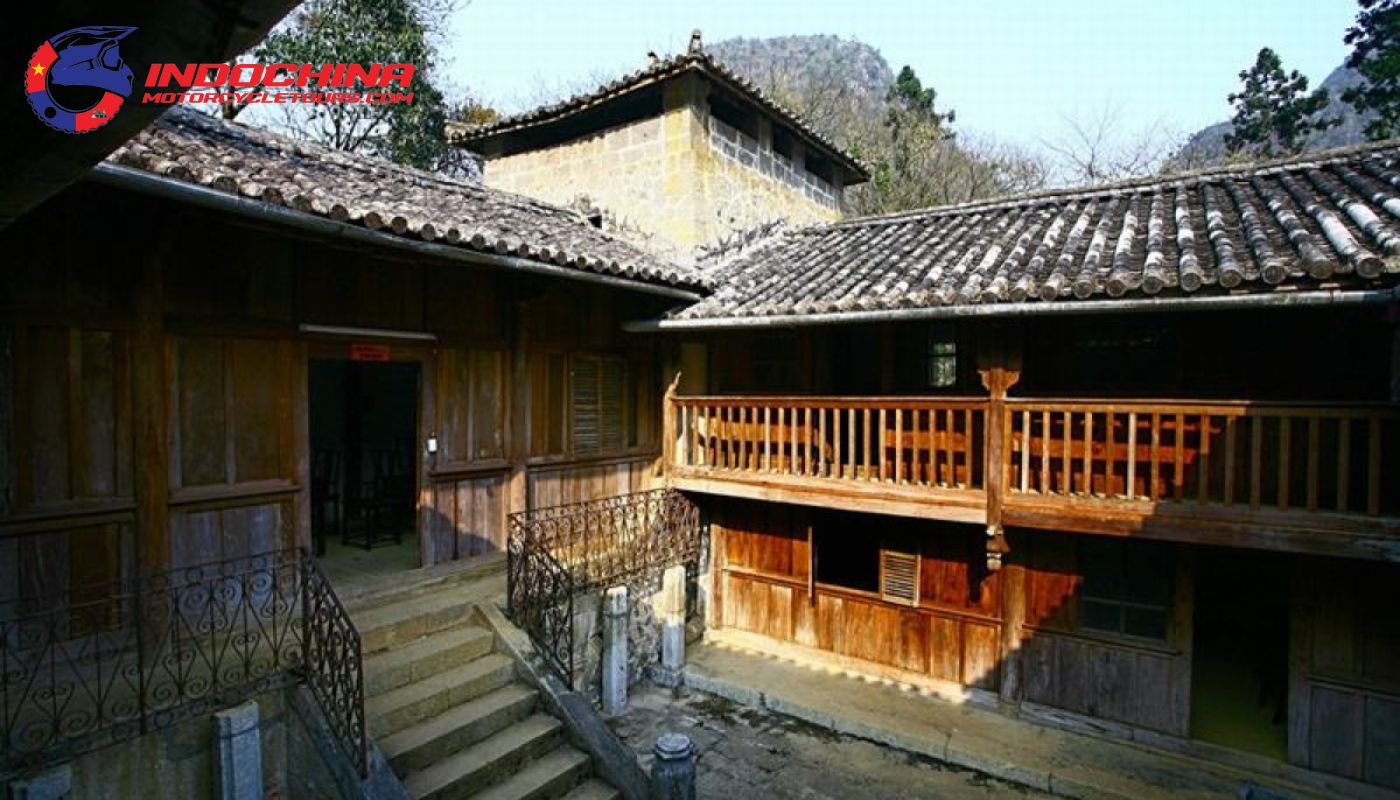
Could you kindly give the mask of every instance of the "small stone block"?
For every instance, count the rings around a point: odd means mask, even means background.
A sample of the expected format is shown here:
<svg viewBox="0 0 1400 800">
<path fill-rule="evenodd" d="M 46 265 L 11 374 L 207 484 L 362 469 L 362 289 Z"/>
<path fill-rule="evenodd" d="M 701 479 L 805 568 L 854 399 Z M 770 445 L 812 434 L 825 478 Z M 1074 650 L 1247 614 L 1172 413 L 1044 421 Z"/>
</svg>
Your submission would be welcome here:
<svg viewBox="0 0 1400 800">
<path fill-rule="evenodd" d="M 216 738 L 215 781 L 218 800 L 261 800 L 263 792 L 261 746 L 259 725 L 260 717 L 258 704 L 252 701 L 214 714 Z"/>
<path fill-rule="evenodd" d="M 66 764 L 29 777 L 11 781 L 9 797 L 13 800 L 64 800 L 71 797 L 72 785 L 71 765 Z"/>
</svg>

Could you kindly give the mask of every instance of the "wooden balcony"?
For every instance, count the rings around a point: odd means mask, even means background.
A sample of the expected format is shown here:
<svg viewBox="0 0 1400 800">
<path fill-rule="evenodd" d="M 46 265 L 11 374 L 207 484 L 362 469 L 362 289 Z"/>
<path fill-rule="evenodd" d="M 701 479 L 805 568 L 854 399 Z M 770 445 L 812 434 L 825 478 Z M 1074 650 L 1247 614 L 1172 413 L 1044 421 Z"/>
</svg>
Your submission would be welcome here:
<svg viewBox="0 0 1400 800">
<path fill-rule="evenodd" d="M 683 490 L 788 503 L 964 522 L 1165 539 L 1400 560 L 1400 407 L 1379 405 L 1332 405 L 1186 401 L 774 396 L 670 396 L 667 408 L 667 462 L 672 485 Z"/>
</svg>

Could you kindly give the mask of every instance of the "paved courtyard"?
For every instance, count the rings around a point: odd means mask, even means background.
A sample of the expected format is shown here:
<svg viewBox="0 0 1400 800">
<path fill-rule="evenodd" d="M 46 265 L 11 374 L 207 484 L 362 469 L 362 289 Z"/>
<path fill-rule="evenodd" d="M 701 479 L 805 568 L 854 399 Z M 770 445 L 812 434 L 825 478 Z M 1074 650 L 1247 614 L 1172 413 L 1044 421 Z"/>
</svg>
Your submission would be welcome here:
<svg viewBox="0 0 1400 800">
<path fill-rule="evenodd" d="M 609 721 L 615 732 L 640 755 L 643 767 L 649 771 L 652 759 L 649 747 L 661 733 L 672 731 L 689 735 L 697 750 L 698 794 L 701 799 L 742 800 L 749 798 L 802 798 L 806 800 L 868 798 L 887 800 L 946 798 L 1050 797 L 1044 794 L 855 738 L 840 735 L 764 709 L 749 708 L 715 696 L 643 685 L 634 688 L 627 712 Z"/>
</svg>

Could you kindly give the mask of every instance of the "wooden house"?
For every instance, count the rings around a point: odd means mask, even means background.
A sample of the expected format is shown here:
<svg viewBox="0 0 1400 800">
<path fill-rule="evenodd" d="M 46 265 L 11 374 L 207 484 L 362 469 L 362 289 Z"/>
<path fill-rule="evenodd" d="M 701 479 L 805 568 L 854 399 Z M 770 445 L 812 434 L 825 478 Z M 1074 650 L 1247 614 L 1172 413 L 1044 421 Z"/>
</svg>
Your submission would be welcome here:
<svg viewBox="0 0 1400 800">
<path fill-rule="evenodd" d="M 790 229 L 732 256 L 711 273 L 717 289 L 701 302 L 629 329 L 671 334 L 686 372 L 684 389 L 669 398 L 665 429 L 670 485 L 697 496 L 712 525 L 710 634 L 763 650 L 804 655 L 1028 716 L 1207 757 L 1243 751 L 1392 788 L 1400 788 L 1400 631 L 1390 587 L 1400 576 L 1400 334 L 1395 275 L 1400 266 L 1400 148 L 1387 144 L 1275 163 Z"/>
<path fill-rule="evenodd" d="M 698 502 L 709 525 L 709 634 L 926 687 L 951 698 L 1207 758 L 1265 758 L 1382 787 L 1400 788 L 1400 638 L 1391 581 L 1400 578 L 1400 310 L 1400 146 L 1385 144 L 1280 162 L 848 221 L 821 197 L 863 177 L 862 167 L 696 53 L 539 114 L 453 137 L 519 163 L 512 189 L 543 195 L 553 172 L 607 185 L 627 155 L 606 152 L 620 128 L 628 147 L 679 148 L 677 159 L 657 161 L 667 211 L 638 233 L 614 217 L 448 180 L 176 110 L 133 138 L 79 182 L 0 232 L 10 264 L 0 275 L 0 588 L 17 597 L 290 547 L 384 546 L 409 569 L 503 548 L 508 513 L 669 484 Z M 729 225 L 786 216 L 800 222 L 751 242 Z M 755 172 L 734 180 L 725 157 Z"/>
</svg>

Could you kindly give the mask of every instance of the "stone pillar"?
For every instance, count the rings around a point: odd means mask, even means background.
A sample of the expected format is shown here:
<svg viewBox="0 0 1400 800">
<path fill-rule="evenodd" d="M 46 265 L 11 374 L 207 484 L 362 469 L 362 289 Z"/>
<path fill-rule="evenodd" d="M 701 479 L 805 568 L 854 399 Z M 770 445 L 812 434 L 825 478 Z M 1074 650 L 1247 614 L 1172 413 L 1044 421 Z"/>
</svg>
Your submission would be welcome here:
<svg viewBox="0 0 1400 800">
<path fill-rule="evenodd" d="M 72 787 L 72 774 L 71 765 L 66 764 L 29 777 L 15 780 L 9 784 L 9 797 L 13 800 L 65 800 L 71 797 Z"/>
<path fill-rule="evenodd" d="M 661 617 L 662 635 L 661 667 L 667 672 L 675 676 L 685 665 L 685 593 L 686 573 L 684 565 L 677 565 L 667 569 L 664 574 L 660 602 L 657 607 Z"/>
<path fill-rule="evenodd" d="M 256 702 L 249 702 L 214 714 L 216 736 L 215 783 L 217 800 L 261 800 L 263 792 L 261 749 L 259 725 L 259 708 Z"/>
<path fill-rule="evenodd" d="M 667 733 L 659 736 L 653 747 L 654 761 L 651 769 L 650 800 L 696 800 L 696 776 L 692 743 L 687 736 L 677 733 Z"/>
<path fill-rule="evenodd" d="M 626 707 L 628 684 L 628 591 L 624 585 L 607 589 L 604 608 L 604 621 L 602 665 L 602 704 L 604 713 L 611 715 L 621 713 Z"/>
</svg>

